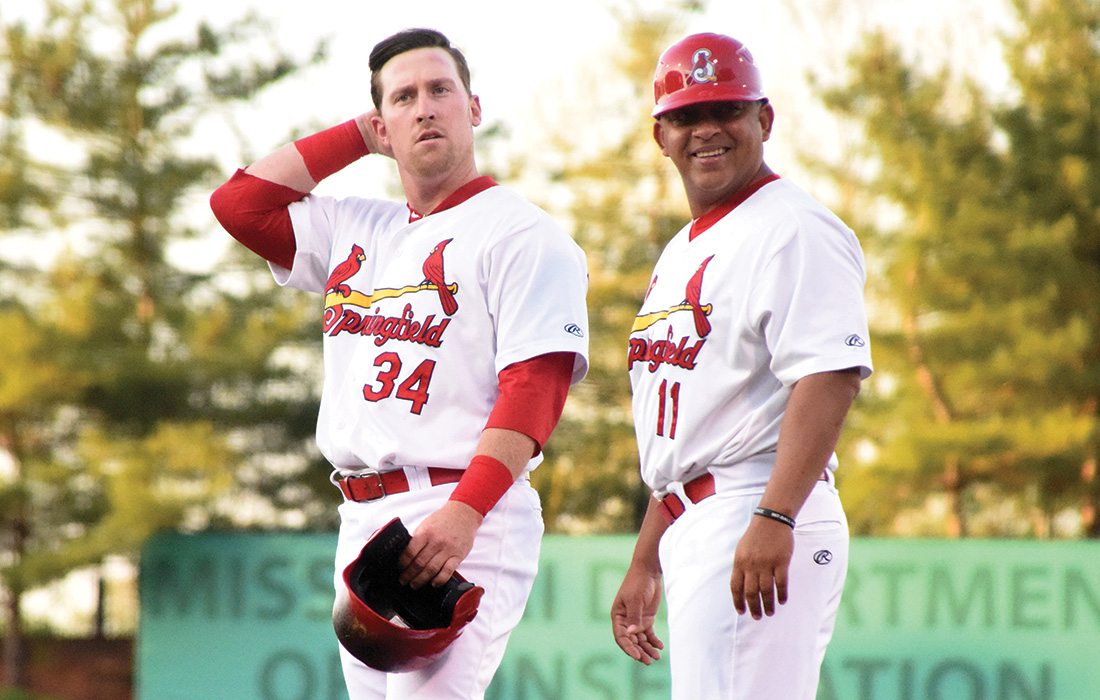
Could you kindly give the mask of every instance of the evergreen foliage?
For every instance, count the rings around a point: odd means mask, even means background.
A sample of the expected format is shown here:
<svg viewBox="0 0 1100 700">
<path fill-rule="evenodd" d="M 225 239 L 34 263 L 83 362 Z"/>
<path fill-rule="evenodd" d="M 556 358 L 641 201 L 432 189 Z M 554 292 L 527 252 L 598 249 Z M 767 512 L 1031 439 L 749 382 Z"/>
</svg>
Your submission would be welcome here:
<svg viewBox="0 0 1100 700">
<path fill-rule="evenodd" d="M 10 679 L 18 673 L 19 601 L 23 592 L 113 555 L 134 558 L 149 535 L 159 529 L 278 524 L 272 513 L 296 511 L 318 528 L 330 524 L 334 489 L 312 494 L 297 478 L 316 458 L 309 450 L 317 399 L 313 382 L 292 363 L 316 321 L 299 300 L 271 294 L 273 285 L 257 263 L 216 265 L 220 247 L 204 252 L 208 268 L 196 273 L 180 262 L 178 245 L 184 241 L 205 248 L 201 235 L 211 229 L 190 223 L 186 215 L 224 176 L 212 154 L 197 152 L 190 141 L 200 120 L 325 56 L 321 47 L 303 61 L 265 42 L 265 24 L 251 16 L 218 31 L 203 24 L 181 39 L 162 31 L 175 6 L 153 0 L 54 1 L 48 2 L 42 23 L 0 22 L 0 300 L 0 452 L 6 464 L 0 486 L 0 573 L 7 592 L 5 666 Z M 229 49 L 245 45 L 257 51 L 257 60 L 226 59 Z M 43 142 L 68 155 L 53 162 L 39 154 Z"/>
<path fill-rule="evenodd" d="M 1100 5 L 1094 0 L 1014 0 L 1018 29 L 1002 38 L 1012 91 L 1001 96 L 945 67 L 934 73 L 922 72 L 886 32 L 870 33 L 850 59 L 850 77 L 827 94 L 827 104 L 863 132 L 865 148 L 831 172 L 850 200 L 844 216 L 862 236 L 872 269 L 868 295 L 878 309 L 873 330 L 878 374 L 861 398 L 856 430 L 874 445 L 875 458 L 845 471 L 843 485 L 857 533 L 1003 536 L 1100 535 L 1096 470 L 1100 371 L 1100 112 Z"/>
</svg>

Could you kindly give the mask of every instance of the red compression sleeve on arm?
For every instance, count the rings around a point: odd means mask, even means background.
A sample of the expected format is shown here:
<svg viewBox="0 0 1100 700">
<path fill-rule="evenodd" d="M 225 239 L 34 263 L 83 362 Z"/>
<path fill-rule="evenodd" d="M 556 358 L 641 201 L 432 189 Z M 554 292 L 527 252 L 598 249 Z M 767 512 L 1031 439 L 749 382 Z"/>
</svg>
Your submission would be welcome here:
<svg viewBox="0 0 1100 700">
<path fill-rule="evenodd" d="M 253 176 L 239 169 L 232 177 L 211 195 L 210 204 L 212 211 L 225 230 L 242 244 L 265 259 L 287 269 L 291 269 L 296 250 L 293 228 L 287 206 L 305 197 L 306 193 Z"/>
<path fill-rule="evenodd" d="M 312 135 L 296 140 L 294 145 L 303 158 L 308 172 L 315 182 L 319 182 L 357 160 L 370 153 L 357 124 L 353 119 Z"/>
<path fill-rule="evenodd" d="M 574 362 L 574 352 L 557 352 L 543 355 L 507 366 L 498 376 L 500 393 L 485 427 L 512 430 L 526 435 L 536 442 L 536 455 L 551 434 L 561 415 L 572 378 Z M 474 456 L 449 499 L 468 504 L 484 517 L 512 485 L 515 478 L 505 464 L 490 456 L 479 454 Z"/>
<path fill-rule="evenodd" d="M 575 356 L 573 352 L 556 352 L 542 355 L 510 365 L 498 374 L 500 393 L 485 427 L 508 429 L 525 434 L 537 443 L 536 452 L 542 448 L 558 423 L 564 407 L 572 378 Z"/>
</svg>

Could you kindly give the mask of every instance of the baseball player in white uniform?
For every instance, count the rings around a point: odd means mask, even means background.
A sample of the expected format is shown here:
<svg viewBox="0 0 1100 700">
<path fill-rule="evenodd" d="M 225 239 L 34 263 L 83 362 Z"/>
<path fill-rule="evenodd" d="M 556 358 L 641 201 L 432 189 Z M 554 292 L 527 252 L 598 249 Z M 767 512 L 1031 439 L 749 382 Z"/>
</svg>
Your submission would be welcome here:
<svg viewBox="0 0 1100 700">
<path fill-rule="evenodd" d="M 369 59 L 375 111 L 286 146 L 237 173 L 212 196 L 212 208 L 229 233 L 268 260 L 278 283 L 321 294 L 325 376 L 317 432 L 318 446 L 334 468 L 332 479 L 344 494 L 334 584 L 374 531 L 397 516 L 414 535 L 401 560 L 403 582 L 415 587 L 443 584 L 456 570 L 486 591 L 475 619 L 441 659 L 421 671 L 388 674 L 366 666 L 341 647 L 344 675 L 351 698 L 481 698 L 501 660 L 508 636 L 521 617 L 536 571 L 543 526 L 538 496 L 527 479 L 561 413 L 569 386 L 583 377 L 587 368 L 586 262 L 582 251 L 543 211 L 476 171 L 472 133 L 482 117 L 479 99 L 470 93 L 467 62 L 440 32 L 418 29 L 399 33 L 377 44 Z M 308 195 L 317 182 L 370 152 L 394 157 L 408 203 Z"/>
<path fill-rule="evenodd" d="M 849 533 L 835 483 L 835 445 L 847 412 L 871 366 L 863 291 L 865 276 L 861 247 L 851 230 L 808 194 L 771 171 L 762 158 L 774 117 L 749 51 L 737 40 L 718 34 L 696 34 L 675 43 L 660 56 L 655 78 L 654 139 L 680 172 L 694 219 L 663 250 L 629 338 L 628 359 L 642 478 L 653 493 L 626 576 L 610 611 L 615 640 L 628 655 L 646 665 L 659 658 L 663 643 L 652 631 L 663 587 L 667 603 L 673 698 L 684 700 L 755 699 L 813 700 L 823 657 L 833 629 L 846 573 Z"/>
</svg>

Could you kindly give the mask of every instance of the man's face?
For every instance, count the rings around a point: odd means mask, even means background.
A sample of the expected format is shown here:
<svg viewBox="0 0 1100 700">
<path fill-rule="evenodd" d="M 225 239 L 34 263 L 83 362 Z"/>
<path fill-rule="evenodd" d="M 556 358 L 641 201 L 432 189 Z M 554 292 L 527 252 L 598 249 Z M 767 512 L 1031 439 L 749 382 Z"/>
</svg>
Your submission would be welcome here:
<svg viewBox="0 0 1100 700">
<path fill-rule="evenodd" d="M 419 177 L 440 178 L 473 162 L 473 127 L 480 125 L 481 113 L 478 98 L 467 93 L 453 59 L 445 50 L 438 48 L 421 48 L 402 53 L 386 63 L 379 72 L 382 95 L 379 120 L 375 124 L 376 132 L 391 149 L 400 167 Z"/>
<path fill-rule="evenodd" d="M 771 106 L 765 102 L 737 102 L 703 103 L 688 106 L 662 114 L 654 124 L 654 136 L 663 154 L 671 159 L 680 172 L 694 217 L 705 213 L 754 180 L 763 163 L 763 142 L 769 139 L 774 115 Z"/>
</svg>

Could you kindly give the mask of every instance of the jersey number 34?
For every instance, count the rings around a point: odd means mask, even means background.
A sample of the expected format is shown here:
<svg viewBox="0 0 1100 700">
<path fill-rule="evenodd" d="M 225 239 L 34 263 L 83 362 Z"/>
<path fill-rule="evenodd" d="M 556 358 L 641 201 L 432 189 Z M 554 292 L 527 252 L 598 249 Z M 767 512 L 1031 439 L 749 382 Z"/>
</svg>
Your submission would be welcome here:
<svg viewBox="0 0 1100 700">
<path fill-rule="evenodd" d="M 425 360 L 410 373 L 400 384 L 396 384 L 402 369 L 402 363 L 399 354 L 392 352 L 385 352 L 376 357 L 373 366 L 381 368 L 373 383 L 364 385 L 363 390 L 364 398 L 369 401 L 378 402 L 391 396 L 411 402 L 410 412 L 419 415 L 429 398 L 428 389 L 436 363 L 432 359 Z M 378 388 L 373 385 L 380 384 Z"/>
</svg>

